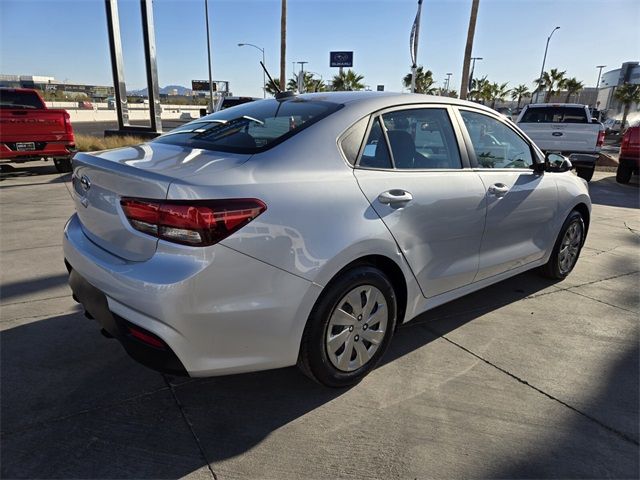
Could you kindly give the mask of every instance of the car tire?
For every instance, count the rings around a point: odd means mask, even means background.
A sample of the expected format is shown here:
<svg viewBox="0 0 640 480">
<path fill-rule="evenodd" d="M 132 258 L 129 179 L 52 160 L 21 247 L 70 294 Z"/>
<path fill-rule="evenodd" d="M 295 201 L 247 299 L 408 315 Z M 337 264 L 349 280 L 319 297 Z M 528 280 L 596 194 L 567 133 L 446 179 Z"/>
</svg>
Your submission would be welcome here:
<svg viewBox="0 0 640 480">
<path fill-rule="evenodd" d="M 541 267 L 541 273 L 548 278 L 558 280 L 562 280 L 566 278 L 576 265 L 578 259 L 585 240 L 586 229 L 582 215 L 578 211 L 573 210 L 564 222 L 556 241 L 549 261 Z M 579 238 L 575 240 L 569 231 L 575 226 L 579 231 Z M 567 262 L 567 254 L 571 255 L 570 262 Z"/>
<path fill-rule="evenodd" d="M 577 175 L 582 178 L 586 181 L 588 182 L 592 179 L 595 169 L 596 168 L 581 167 L 577 167 L 576 170 Z"/>
<path fill-rule="evenodd" d="M 324 386 L 337 388 L 350 386 L 357 383 L 376 367 L 388 347 L 396 327 L 397 303 L 395 291 L 385 274 L 376 268 L 368 265 L 361 265 L 342 273 L 327 286 L 310 314 L 301 342 L 298 365 L 304 374 Z M 368 340 L 378 341 L 373 343 Z"/>
<path fill-rule="evenodd" d="M 633 171 L 631 167 L 619 164 L 617 168 L 616 175 L 616 181 L 622 184 L 626 184 L 630 181 Z"/>
<path fill-rule="evenodd" d="M 63 158 L 61 159 L 54 159 L 54 164 L 57 171 L 57 172 L 62 173 L 67 173 L 72 171 L 72 167 L 71 160 L 70 158 Z"/>
</svg>

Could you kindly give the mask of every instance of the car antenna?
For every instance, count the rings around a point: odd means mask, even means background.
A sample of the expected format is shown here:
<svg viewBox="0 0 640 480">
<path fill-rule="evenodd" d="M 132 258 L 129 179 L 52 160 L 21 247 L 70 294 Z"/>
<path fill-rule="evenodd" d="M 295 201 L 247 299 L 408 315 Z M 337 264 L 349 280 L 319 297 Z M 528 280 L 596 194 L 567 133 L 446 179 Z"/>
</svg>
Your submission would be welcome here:
<svg viewBox="0 0 640 480">
<path fill-rule="evenodd" d="M 294 96 L 294 92 L 288 91 L 282 92 L 278 85 L 273 79 L 269 73 L 266 67 L 262 61 L 259 61 L 260 64 L 271 83 L 275 88 L 277 91 L 275 95 L 275 99 L 280 99 L 289 97 Z"/>
</svg>

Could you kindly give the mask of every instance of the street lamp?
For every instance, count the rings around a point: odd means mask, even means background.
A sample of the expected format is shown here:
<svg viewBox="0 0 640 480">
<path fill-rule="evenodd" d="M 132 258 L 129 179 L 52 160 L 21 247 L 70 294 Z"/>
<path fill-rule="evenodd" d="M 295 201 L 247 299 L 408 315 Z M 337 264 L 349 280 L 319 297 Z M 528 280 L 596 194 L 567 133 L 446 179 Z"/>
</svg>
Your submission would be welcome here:
<svg viewBox="0 0 640 480">
<path fill-rule="evenodd" d="M 208 5 L 208 0 L 205 0 L 205 18 L 206 22 L 207 44 L 208 72 L 209 78 L 209 91 L 210 95 L 209 102 L 209 113 L 213 113 L 213 87 L 212 80 L 211 57 L 210 34 L 209 24 Z"/>
<path fill-rule="evenodd" d="M 250 46 L 255 48 L 262 52 L 262 62 L 266 67 L 265 58 L 265 52 L 264 48 L 262 48 L 253 44 L 249 43 L 240 43 L 236 44 L 240 47 L 245 46 Z M 266 98 L 266 78 L 265 73 L 263 68 L 263 98 Z"/>
<path fill-rule="evenodd" d="M 448 95 L 450 83 L 450 79 L 452 75 L 452 73 L 446 73 L 447 77 L 446 81 L 446 85 L 445 90 L 447 93 Z"/>
<path fill-rule="evenodd" d="M 539 78 L 538 93 L 536 100 L 537 102 L 539 99 L 539 90 L 542 89 L 542 82 L 546 60 L 547 53 L 550 40 L 552 36 L 556 30 L 560 29 L 560 27 L 556 26 L 552 31 L 550 35 L 548 36 L 545 49 L 540 76 Z"/>
<path fill-rule="evenodd" d="M 595 97 L 594 108 L 598 108 L 598 101 L 599 87 L 602 69 L 606 67 L 606 65 L 599 65 L 595 67 L 599 69 L 598 78 L 598 79 L 596 83 L 596 93 Z"/>
</svg>

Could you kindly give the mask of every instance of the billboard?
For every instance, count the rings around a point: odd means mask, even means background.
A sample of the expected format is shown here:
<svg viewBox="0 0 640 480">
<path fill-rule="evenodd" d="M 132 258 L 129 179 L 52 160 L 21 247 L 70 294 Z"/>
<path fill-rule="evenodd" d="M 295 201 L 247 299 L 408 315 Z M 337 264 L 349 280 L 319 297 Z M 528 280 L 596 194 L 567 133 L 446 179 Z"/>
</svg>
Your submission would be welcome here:
<svg viewBox="0 0 640 480">
<path fill-rule="evenodd" d="M 353 67 L 353 51 L 337 51 L 335 52 L 330 52 L 330 67 Z"/>
<path fill-rule="evenodd" d="M 377 91 L 381 91 L 380 92 L 384 91 L 384 85 L 377 85 Z"/>
<path fill-rule="evenodd" d="M 192 80 L 192 90 L 195 91 L 209 91 L 209 81 L 207 80 Z M 217 91 L 217 87 L 216 82 L 212 82 L 213 84 L 213 91 Z"/>
</svg>

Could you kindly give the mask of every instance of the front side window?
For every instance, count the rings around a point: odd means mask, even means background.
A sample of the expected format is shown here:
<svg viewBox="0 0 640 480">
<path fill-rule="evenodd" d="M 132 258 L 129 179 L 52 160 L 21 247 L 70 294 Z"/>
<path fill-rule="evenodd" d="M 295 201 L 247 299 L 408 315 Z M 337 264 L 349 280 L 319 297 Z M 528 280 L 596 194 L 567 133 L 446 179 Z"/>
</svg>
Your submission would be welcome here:
<svg viewBox="0 0 640 480">
<path fill-rule="evenodd" d="M 529 144 L 512 130 L 501 122 L 483 114 L 462 110 L 460 112 L 472 142 L 479 168 L 528 168 L 534 164 Z"/>
<path fill-rule="evenodd" d="M 342 105 L 323 101 L 296 99 L 287 100 L 265 100 L 247 103 L 226 109 L 204 117 L 184 125 L 157 138 L 154 142 L 173 144 L 194 148 L 241 153 L 254 153 L 262 151 L 294 135 L 299 131 L 340 109 Z"/>
<path fill-rule="evenodd" d="M 446 109 L 431 108 L 394 111 L 382 115 L 383 122 L 386 129 L 396 169 L 458 169 L 462 168 L 461 160 L 454 131 Z"/>
</svg>

